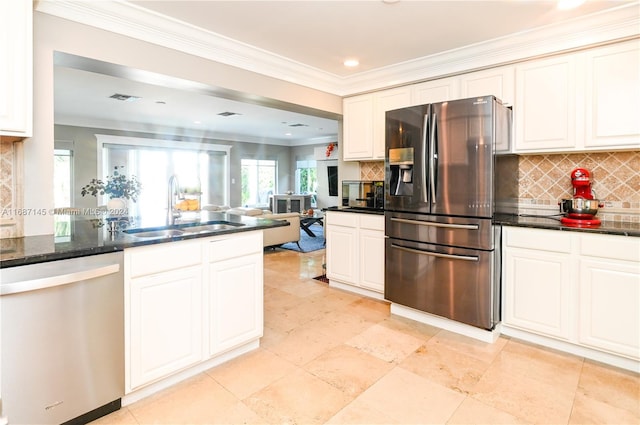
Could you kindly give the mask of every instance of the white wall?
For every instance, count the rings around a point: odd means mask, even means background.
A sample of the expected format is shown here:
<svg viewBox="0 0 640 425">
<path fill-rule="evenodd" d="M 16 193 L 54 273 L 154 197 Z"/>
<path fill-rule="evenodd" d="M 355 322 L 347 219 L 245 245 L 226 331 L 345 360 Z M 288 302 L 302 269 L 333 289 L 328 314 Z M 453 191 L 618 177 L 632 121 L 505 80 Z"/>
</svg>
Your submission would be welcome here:
<svg viewBox="0 0 640 425">
<path fill-rule="evenodd" d="M 53 145 L 54 139 L 53 106 L 53 53 L 58 51 L 118 64 L 225 88 L 309 107 L 338 114 L 342 114 L 342 101 L 340 97 L 190 55 L 145 42 L 51 16 L 40 12 L 34 12 L 34 96 L 33 137 L 24 141 L 24 208 L 53 208 Z M 27 216 L 24 220 L 24 236 L 53 233 L 53 216 Z"/>
</svg>

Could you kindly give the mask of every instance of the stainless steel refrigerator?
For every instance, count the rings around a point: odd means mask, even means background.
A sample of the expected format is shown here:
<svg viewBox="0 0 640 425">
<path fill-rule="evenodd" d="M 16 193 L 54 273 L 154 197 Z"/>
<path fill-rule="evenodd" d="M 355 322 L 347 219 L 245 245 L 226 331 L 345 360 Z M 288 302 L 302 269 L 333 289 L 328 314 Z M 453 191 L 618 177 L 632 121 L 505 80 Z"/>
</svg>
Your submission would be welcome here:
<svg viewBox="0 0 640 425">
<path fill-rule="evenodd" d="M 503 208 L 507 210 L 517 196 L 517 157 L 510 155 L 496 155 L 497 150 L 508 151 L 511 139 L 511 111 L 492 96 L 481 97 L 410 107 L 386 112 L 385 219 L 386 245 L 385 298 L 394 303 L 485 329 L 492 330 L 500 320 L 500 227 L 493 225 L 493 216 Z"/>
</svg>

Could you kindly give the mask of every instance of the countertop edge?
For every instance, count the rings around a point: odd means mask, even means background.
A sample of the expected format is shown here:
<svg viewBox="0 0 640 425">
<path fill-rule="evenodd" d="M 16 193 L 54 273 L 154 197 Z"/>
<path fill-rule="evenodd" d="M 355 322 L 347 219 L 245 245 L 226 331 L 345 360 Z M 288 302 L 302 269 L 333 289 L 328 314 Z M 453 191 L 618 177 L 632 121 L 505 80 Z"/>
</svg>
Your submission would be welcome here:
<svg viewBox="0 0 640 425">
<path fill-rule="evenodd" d="M 140 239 L 118 232 L 112 240 L 108 240 L 111 244 L 99 245 L 89 245 L 76 248 L 72 244 L 67 248 L 56 251 L 54 242 L 54 250 L 46 252 L 39 252 L 32 254 L 27 253 L 23 256 L 12 258 L 3 258 L 0 252 L 0 269 L 33 264 L 88 256 L 123 251 L 129 248 L 159 244 L 195 239 L 233 234 L 286 226 L 291 225 L 287 220 L 267 219 L 256 217 L 250 217 L 256 219 L 257 223 L 249 223 L 241 227 L 216 231 L 211 233 L 193 234 L 186 234 L 177 236 Z M 40 238 L 53 238 L 53 235 L 44 235 L 40 236 L 29 236 L 20 238 L 4 239 L 6 240 L 27 241 L 36 240 Z"/>
</svg>

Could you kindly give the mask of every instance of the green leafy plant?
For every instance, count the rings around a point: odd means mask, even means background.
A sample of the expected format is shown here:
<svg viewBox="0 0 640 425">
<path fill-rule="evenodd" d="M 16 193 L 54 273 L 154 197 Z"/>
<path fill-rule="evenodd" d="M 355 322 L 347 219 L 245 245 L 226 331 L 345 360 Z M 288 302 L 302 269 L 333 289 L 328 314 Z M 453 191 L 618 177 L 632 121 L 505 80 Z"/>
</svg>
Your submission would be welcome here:
<svg viewBox="0 0 640 425">
<path fill-rule="evenodd" d="M 113 176 L 107 176 L 105 181 L 98 179 L 93 179 L 81 189 L 81 196 L 90 195 L 94 196 L 106 194 L 110 199 L 119 198 L 130 199 L 136 202 L 141 190 L 141 185 L 136 176 L 128 177 L 117 170 L 124 168 L 124 166 L 114 166 Z"/>
</svg>

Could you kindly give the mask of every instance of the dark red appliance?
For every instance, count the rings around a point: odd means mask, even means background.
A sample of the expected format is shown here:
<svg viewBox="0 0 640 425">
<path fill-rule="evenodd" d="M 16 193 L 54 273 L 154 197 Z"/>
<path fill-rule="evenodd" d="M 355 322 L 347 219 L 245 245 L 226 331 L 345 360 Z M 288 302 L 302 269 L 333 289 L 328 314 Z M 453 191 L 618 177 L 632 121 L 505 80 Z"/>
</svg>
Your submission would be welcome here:
<svg viewBox="0 0 640 425">
<path fill-rule="evenodd" d="M 573 188 L 573 198 L 562 200 L 560 204 L 562 212 L 566 212 L 566 216 L 561 219 L 561 223 L 568 226 L 577 227 L 596 227 L 602 223 L 596 216 L 598 208 L 604 206 L 594 197 L 594 193 L 591 187 L 591 175 L 589 171 L 583 168 L 575 168 L 571 174 L 571 180 Z"/>
</svg>

